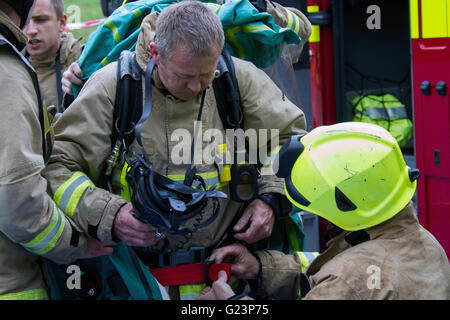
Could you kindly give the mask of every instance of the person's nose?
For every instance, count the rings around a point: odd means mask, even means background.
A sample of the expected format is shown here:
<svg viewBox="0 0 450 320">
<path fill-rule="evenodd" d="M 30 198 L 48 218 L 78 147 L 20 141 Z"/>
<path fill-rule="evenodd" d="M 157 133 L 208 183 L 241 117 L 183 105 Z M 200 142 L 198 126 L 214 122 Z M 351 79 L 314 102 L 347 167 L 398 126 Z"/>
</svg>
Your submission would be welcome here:
<svg viewBox="0 0 450 320">
<path fill-rule="evenodd" d="M 34 24 L 32 20 L 30 20 L 24 29 L 25 34 L 29 37 L 33 36 L 37 34 L 37 29 L 35 23 Z"/>
<path fill-rule="evenodd" d="M 188 89 L 193 92 L 200 92 L 202 88 L 202 86 L 201 81 L 197 78 L 191 78 L 193 79 L 189 79 L 187 85 Z"/>
</svg>

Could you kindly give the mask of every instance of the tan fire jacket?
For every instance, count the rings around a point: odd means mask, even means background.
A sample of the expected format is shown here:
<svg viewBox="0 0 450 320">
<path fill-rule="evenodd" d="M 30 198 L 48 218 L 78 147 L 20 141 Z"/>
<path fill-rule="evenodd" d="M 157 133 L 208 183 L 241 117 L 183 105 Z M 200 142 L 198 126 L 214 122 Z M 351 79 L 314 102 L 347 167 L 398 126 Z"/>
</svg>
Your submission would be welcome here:
<svg viewBox="0 0 450 320">
<path fill-rule="evenodd" d="M 266 1 L 267 9 L 267 13 L 271 14 L 274 19 L 275 23 L 281 27 L 290 28 L 296 32 L 300 36 L 301 40 L 292 57 L 292 60 L 295 64 L 298 60 L 305 44 L 308 41 L 312 31 L 312 27 L 311 24 L 307 18 L 302 12 L 295 8 L 289 7 L 284 7 L 277 3 L 272 1 Z"/>
<path fill-rule="evenodd" d="M 420 225 L 415 215 L 412 201 L 404 209 L 391 219 L 377 226 L 366 229 L 370 237 L 368 241 L 352 246 L 343 238 L 350 232 L 345 231 L 328 242 L 329 248 L 315 259 L 304 272 L 311 280 L 313 286 L 304 299 L 443 299 L 448 300 L 450 296 L 450 266 L 444 250 L 432 235 Z M 285 255 L 279 252 L 263 251 L 258 253 L 262 266 L 262 272 L 263 278 L 260 290 L 281 299 L 296 299 L 299 292 L 301 265 L 298 255 Z"/>
<path fill-rule="evenodd" d="M 46 193 L 47 181 L 39 175 L 44 166 L 39 108 L 37 95 L 32 78 L 32 73 L 14 50 L 5 44 L 0 49 L 0 103 L 3 114 L 0 120 L 0 246 L 0 299 L 43 299 L 47 297 L 41 270 L 38 263 L 39 254 L 60 263 L 70 263 L 86 250 L 86 237 L 79 233 L 79 239 L 74 238 L 78 235 L 69 220 Z M 1 10 L 0 13 L 0 23 L 7 27 L 19 42 L 26 43 L 26 37 Z M 8 40 L 0 34 L 0 40 Z"/>
<path fill-rule="evenodd" d="M 56 71 L 55 62 L 55 58 L 43 61 L 38 61 L 34 60 L 30 57 L 30 62 L 35 69 L 37 74 L 45 105 L 48 106 L 52 105 L 57 106 L 58 104 L 58 95 Z M 61 75 L 69 67 L 71 63 L 77 61 L 81 54 L 82 50 L 81 42 L 82 38 L 75 39 L 71 33 L 63 32 L 61 38 L 61 43 L 59 53 L 60 67 Z"/>
</svg>

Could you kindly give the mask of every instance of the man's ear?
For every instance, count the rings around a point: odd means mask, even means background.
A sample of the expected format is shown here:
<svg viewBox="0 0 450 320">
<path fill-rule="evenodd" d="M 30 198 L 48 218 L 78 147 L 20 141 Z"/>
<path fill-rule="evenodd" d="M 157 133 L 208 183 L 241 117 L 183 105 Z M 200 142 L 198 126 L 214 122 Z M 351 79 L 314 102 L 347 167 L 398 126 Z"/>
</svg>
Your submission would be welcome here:
<svg viewBox="0 0 450 320">
<path fill-rule="evenodd" d="M 65 14 L 63 14 L 59 20 L 60 24 L 59 31 L 62 32 L 63 32 L 66 26 L 67 22 L 67 15 Z"/>
<path fill-rule="evenodd" d="M 152 41 L 149 45 L 149 51 L 151 56 L 155 63 L 156 64 L 158 63 L 159 59 L 158 49 L 156 43 Z"/>
</svg>

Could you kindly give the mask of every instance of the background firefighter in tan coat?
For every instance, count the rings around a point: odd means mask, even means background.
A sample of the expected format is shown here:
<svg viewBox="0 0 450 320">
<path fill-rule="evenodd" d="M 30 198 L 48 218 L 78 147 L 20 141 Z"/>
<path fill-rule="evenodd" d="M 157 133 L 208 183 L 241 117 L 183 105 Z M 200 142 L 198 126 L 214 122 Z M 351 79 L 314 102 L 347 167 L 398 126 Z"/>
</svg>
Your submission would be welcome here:
<svg viewBox="0 0 450 320">
<path fill-rule="evenodd" d="M 156 256 L 163 252 L 171 255 L 169 249 L 175 250 L 201 247 L 206 251 L 219 242 L 229 228 L 241 204 L 224 198 L 220 200 L 220 212 L 214 222 L 192 234 L 187 243 L 183 236 L 167 234 L 164 241 L 158 241 L 156 228 L 135 219 L 132 205 L 119 196 L 98 187 L 111 147 L 112 123 L 117 81 L 117 63 L 111 63 L 93 74 L 86 83 L 77 98 L 56 123 L 54 152 L 45 173 L 55 200 L 82 228 L 105 243 L 112 245 L 122 241 L 131 246 L 151 248 Z M 184 128 L 193 138 L 194 124 L 200 109 L 202 91 L 205 95 L 204 108 L 201 114 L 202 138 L 206 130 L 216 128 L 224 132 L 211 85 L 224 41 L 222 25 L 216 14 L 201 2 L 179 2 L 163 10 L 156 21 L 156 38 L 154 30 L 155 15 L 150 15 L 145 18 L 136 48 L 136 60 L 142 71 L 146 70 L 150 58 L 154 59 L 155 67 L 152 74 L 152 107 L 150 116 L 142 126 L 143 144 L 154 170 L 159 173 L 183 181 L 187 164 L 176 164 L 171 157 L 179 142 L 173 139 L 173 132 Z M 233 58 L 242 102 L 246 129 L 278 129 L 281 143 L 293 134 L 304 132 L 306 126 L 303 112 L 284 97 L 281 91 L 264 72 L 248 62 Z M 260 199 L 255 199 L 247 208 L 238 224 L 236 237 L 249 242 L 254 242 L 270 235 L 275 218 L 272 207 Z M 259 187 L 259 195 L 273 193 L 277 201 L 284 195 L 283 180 L 272 175 L 262 177 Z M 202 175 L 213 184 L 218 184 L 220 175 L 215 164 L 197 164 L 198 174 Z M 127 152 L 128 157 L 133 152 L 142 153 L 139 146 L 135 140 Z M 218 190 L 228 193 L 228 183 L 218 185 Z M 171 297 L 176 298 L 184 293 L 171 291 Z M 202 146 L 205 147 L 212 142 L 203 139 Z M 212 212 L 208 212 L 201 220 L 206 220 Z M 188 291 L 191 298 L 196 296 L 194 292 Z M 145 84 L 142 80 L 145 93 Z"/>
<path fill-rule="evenodd" d="M 297 206 L 317 214 L 333 223 L 331 228 L 327 231 L 329 238 L 327 250 L 316 258 L 306 269 L 302 271 L 302 262 L 298 254 L 288 255 L 274 251 L 259 251 L 252 255 L 243 245 L 233 245 L 217 249 L 210 258 L 216 261 L 233 260 L 232 272 L 247 279 L 256 279 L 253 289 L 261 295 L 281 299 L 298 299 L 300 294 L 307 299 L 450 299 L 450 266 L 444 250 L 434 237 L 419 224 L 411 200 L 415 190 L 419 171 L 407 167 L 396 140 L 383 128 L 374 125 L 352 122 L 316 128 L 304 137 L 293 137 L 280 151 L 280 168 L 285 168 L 279 175 L 286 177 L 286 191 L 290 200 Z M 235 294 L 226 282 L 226 278 L 222 274 L 220 279 L 202 292 L 201 299 L 228 299 Z"/>
<path fill-rule="evenodd" d="M 80 57 L 82 50 L 81 42 L 82 38 L 75 39 L 71 33 L 63 31 L 66 24 L 67 18 L 64 12 L 63 0 L 36 0 L 34 7 L 24 31 L 28 38 L 25 54 L 36 71 L 42 92 L 45 105 L 48 106 L 53 105 L 57 107 L 58 112 L 62 112 L 63 100 L 63 93 L 61 81 L 63 72 L 74 62 Z"/>
<path fill-rule="evenodd" d="M 44 167 L 44 157 L 48 159 L 51 148 L 51 139 L 48 133 L 48 120 L 40 99 L 39 88 L 34 70 L 20 53 L 26 43 L 26 37 L 19 27 L 23 24 L 34 1 L 0 1 L 0 107 L 3 114 L 0 121 L 0 164 L 0 299 L 47 299 L 46 286 L 39 263 L 39 256 L 43 256 L 60 263 L 69 263 L 79 258 L 113 253 L 111 248 L 105 248 L 97 240 L 89 239 L 76 228 L 46 193 L 47 183 L 39 174 Z"/>
</svg>

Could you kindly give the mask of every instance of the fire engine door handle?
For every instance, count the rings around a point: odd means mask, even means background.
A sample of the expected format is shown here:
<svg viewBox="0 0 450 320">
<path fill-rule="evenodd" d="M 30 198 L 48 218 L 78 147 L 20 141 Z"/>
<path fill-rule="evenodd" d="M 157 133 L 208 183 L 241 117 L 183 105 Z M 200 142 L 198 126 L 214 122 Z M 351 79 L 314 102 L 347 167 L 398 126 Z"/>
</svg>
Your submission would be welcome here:
<svg viewBox="0 0 450 320">
<path fill-rule="evenodd" d="M 307 17 L 311 24 L 314 25 L 330 25 L 331 23 L 331 15 L 329 11 L 320 11 L 316 12 L 312 12 L 308 13 Z"/>
<path fill-rule="evenodd" d="M 429 81 L 423 81 L 420 87 L 420 89 L 424 95 L 429 96 L 431 95 L 431 85 Z"/>
<path fill-rule="evenodd" d="M 446 83 L 444 81 L 440 81 L 436 84 L 435 88 L 437 93 L 441 96 L 445 96 L 446 94 Z"/>
</svg>

